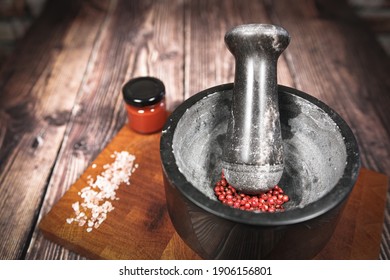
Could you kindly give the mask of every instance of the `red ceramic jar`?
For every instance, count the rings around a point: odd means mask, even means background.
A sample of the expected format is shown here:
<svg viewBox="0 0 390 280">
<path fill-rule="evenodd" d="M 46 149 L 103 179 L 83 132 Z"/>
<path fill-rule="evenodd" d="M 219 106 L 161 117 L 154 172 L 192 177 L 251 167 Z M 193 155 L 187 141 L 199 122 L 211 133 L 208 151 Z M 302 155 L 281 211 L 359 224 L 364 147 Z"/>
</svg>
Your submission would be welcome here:
<svg viewBox="0 0 390 280">
<path fill-rule="evenodd" d="M 146 134 L 153 133 L 161 130 L 166 122 L 167 114 L 165 100 L 165 87 L 162 81 L 153 77 L 139 77 L 129 81 L 124 85 L 122 90 L 128 117 L 128 124 L 131 129 L 139 133 Z"/>
</svg>

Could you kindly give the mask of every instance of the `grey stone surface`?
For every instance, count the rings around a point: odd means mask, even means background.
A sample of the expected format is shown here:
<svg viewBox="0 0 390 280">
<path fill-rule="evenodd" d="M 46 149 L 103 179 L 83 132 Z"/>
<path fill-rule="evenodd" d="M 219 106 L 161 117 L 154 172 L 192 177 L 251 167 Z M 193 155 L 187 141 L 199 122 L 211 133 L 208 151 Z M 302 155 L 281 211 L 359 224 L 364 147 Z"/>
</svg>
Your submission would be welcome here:
<svg viewBox="0 0 390 280">
<path fill-rule="evenodd" d="M 291 198 L 287 209 L 300 208 L 317 200 L 331 191 L 343 175 L 344 170 L 347 160 L 347 155 L 344 137 L 341 133 L 339 127 L 325 111 L 303 98 L 283 91 L 279 96 L 282 135 L 285 154 L 285 166 L 281 180 L 281 186 Z M 172 147 L 179 170 L 192 185 L 212 200 L 216 200 L 213 190 L 214 184 L 219 180 L 223 164 L 222 157 L 228 124 L 227 120 L 230 113 L 230 107 L 233 91 L 222 91 L 210 95 L 188 108 L 178 123 L 174 133 Z"/>
<path fill-rule="evenodd" d="M 228 48 L 234 56 L 236 64 L 232 104 L 231 109 L 223 154 L 223 170 L 227 181 L 237 189 L 249 194 L 264 192 L 274 187 L 280 180 L 284 169 L 283 156 L 283 147 L 280 126 L 278 100 L 277 77 L 277 60 L 289 43 L 290 39 L 288 32 L 280 27 L 267 24 L 249 24 L 235 27 L 226 33 L 225 40 Z"/>
</svg>

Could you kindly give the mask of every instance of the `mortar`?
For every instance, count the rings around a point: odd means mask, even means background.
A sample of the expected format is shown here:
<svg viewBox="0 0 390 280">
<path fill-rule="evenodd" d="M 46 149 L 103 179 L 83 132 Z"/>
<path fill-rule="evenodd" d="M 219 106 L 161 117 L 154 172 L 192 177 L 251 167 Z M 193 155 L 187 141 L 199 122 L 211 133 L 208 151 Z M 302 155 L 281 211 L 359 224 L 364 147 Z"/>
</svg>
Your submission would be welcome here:
<svg viewBox="0 0 390 280">
<path fill-rule="evenodd" d="M 284 156 L 284 168 L 279 184 L 290 197 L 290 201 L 285 204 L 285 212 L 273 213 L 255 213 L 232 208 L 220 203 L 214 195 L 213 187 L 220 178 L 223 165 L 223 156 L 233 95 L 234 84 L 224 84 L 200 92 L 183 102 L 170 116 L 163 130 L 160 143 L 164 182 L 168 211 L 172 222 L 177 232 L 187 245 L 203 258 L 208 259 L 309 259 L 315 257 L 332 236 L 339 217 L 358 176 L 360 165 L 358 146 L 352 131 L 343 119 L 327 105 L 310 95 L 289 87 L 277 86 L 281 133 Z"/>
</svg>

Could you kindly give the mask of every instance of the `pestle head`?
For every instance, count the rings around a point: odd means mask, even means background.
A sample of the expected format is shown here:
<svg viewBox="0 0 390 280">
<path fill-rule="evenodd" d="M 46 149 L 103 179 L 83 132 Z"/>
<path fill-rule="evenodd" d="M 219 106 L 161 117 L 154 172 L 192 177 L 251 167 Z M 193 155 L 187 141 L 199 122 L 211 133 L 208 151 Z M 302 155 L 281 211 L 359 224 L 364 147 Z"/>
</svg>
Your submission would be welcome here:
<svg viewBox="0 0 390 280">
<path fill-rule="evenodd" d="M 224 175 L 229 184 L 233 186 L 237 189 L 244 193 L 249 194 L 256 194 L 268 191 L 278 184 L 283 174 L 284 164 L 274 165 L 249 165 L 234 163 L 223 162 L 223 169 Z"/>
<path fill-rule="evenodd" d="M 277 78 L 277 59 L 289 43 L 290 38 L 286 30 L 277 26 L 266 24 L 250 24 L 235 27 L 226 33 L 225 38 L 226 45 L 234 56 L 236 61 L 235 78 L 231 110 L 225 142 L 222 160 L 223 172 L 228 182 L 237 189 L 245 193 L 252 194 L 261 193 L 273 188 L 280 180 L 284 169 L 283 154 L 283 145 L 281 135 L 278 101 Z"/>
</svg>

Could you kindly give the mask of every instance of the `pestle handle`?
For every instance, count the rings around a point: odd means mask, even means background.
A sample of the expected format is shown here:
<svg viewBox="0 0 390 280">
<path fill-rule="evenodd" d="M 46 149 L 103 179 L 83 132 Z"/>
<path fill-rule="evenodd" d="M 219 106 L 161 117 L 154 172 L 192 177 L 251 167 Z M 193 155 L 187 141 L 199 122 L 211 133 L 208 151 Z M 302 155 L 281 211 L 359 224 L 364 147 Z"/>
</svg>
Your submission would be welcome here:
<svg viewBox="0 0 390 280">
<path fill-rule="evenodd" d="M 226 33 L 225 38 L 226 45 L 235 58 L 236 67 L 232 102 L 222 161 L 224 175 L 229 183 L 237 189 L 249 194 L 253 194 L 266 191 L 278 184 L 283 172 L 284 165 L 283 158 L 283 145 L 281 135 L 278 101 L 277 68 L 277 59 L 288 45 L 290 40 L 288 32 L 280 27 L 267 24 L 250 24 L 235 27 Z"/>
</svg>

